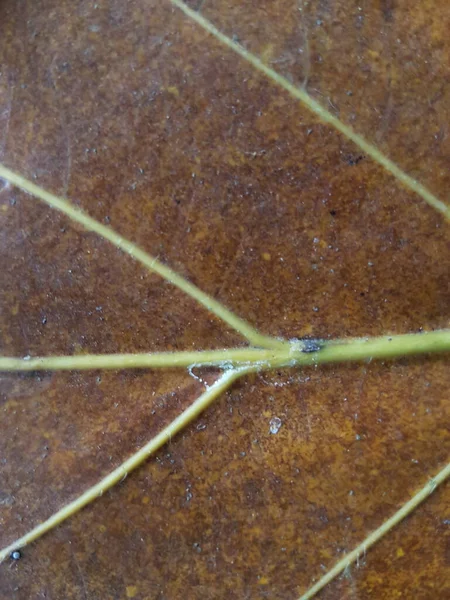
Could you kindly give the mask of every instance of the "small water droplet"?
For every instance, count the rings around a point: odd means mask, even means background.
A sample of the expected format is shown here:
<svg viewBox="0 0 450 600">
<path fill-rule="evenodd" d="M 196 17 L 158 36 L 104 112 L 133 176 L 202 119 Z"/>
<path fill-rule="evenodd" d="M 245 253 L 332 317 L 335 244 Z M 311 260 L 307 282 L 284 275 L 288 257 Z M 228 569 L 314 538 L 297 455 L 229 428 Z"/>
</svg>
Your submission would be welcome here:
<svg viewBox="0 0 450 600">
<path fill-rule="evenodd" d="M 10 188 L 10 183 L 6 180 L 0 177 L 0 192 L 1 192 Z"/>
<path fill-rule="evenodd" d="M 281 427 L 282 423 L 281 419 L 277 417 L 273 417 L 270 421 L 270 429 L 269 427 L 270 433 L 274 435 L 278 433 L 278 432 Z"/>
</svg>

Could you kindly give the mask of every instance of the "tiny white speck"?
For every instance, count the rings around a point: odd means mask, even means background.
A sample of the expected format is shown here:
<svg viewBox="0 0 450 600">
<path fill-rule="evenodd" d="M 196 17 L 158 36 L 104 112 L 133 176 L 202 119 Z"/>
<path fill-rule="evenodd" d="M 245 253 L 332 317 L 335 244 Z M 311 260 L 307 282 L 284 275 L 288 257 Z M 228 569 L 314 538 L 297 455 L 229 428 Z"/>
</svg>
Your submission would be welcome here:
<svg viewBox="0 0 450 600">
<path fill-rule="evenodd" d="M 27 355 L 23 357 L 24 362 L 25 361 L 27 361 L 31 360 L 31 356 L 29 355 Z"/>
</svg>

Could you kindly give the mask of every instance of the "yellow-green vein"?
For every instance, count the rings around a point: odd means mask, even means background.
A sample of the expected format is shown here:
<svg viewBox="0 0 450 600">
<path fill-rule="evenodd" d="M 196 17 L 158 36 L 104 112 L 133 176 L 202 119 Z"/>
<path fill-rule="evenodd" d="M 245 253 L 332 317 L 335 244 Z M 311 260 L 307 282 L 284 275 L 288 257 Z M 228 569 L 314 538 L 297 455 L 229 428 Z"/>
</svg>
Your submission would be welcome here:
<svg viewBox="0 0 450 600">
<path fill-rule="evenodd" d="M 450 207 L 438 198 L 422 184 L 402 170 L 397 164 L 386 156 L 376 147 L 332 114 L 318 102 L 314 99 L 302 88 L 297 87 L 237 42 L 228 37 L 198 12 L 191 9 L 181 0 L 170 0 L 174 5 L 184 12 L 184 14 L 195 22 L 219 41 L 241 57 L 300 102 L 316 115 L 324 122 L 332 126 L 355 144 L 367 155 L 382 166 L 406 187 L 418 195 L 431 206 L 444 215 L 445 219 L 450 220 Z"/>
<path fill-rule="evenodd" d="M 358 561 L 360 557 L 365 555 L 366 551 L 409 515 L 441 484 L 450 476 L 450 462 L 417 493 L 407 502 L 390 518 L 374 531 L 359 545 L 342 559 L 298 599 L 301 600 L 309 600 L 315 596 L 321 589 L 351 566 L 354 562 Z"/>
<path fill-rule="evenodd" d="M 256 370 L 265 370 L 283 367 L 297 367 L 329 363 L 381 359 L 390 359 L 426 353 L 446 352 L 450 351 L 450 329 L 446 329 L 420 333 L 373 337 L 326 340 L 310 340 L 308 344 L 303 340 L 292 340 L 281 348 L 264 349 L 251 347 L 214 350 L 150 353 L 118 354 L 90 354 L 71 356 L 25 357 L 21 358 L 0 356 L 0 371 L 73 370 L 149 368 L 177 368 L 215 366 L 223 369 L 250 366 Z"/>
<path fill-rule="evenodd" d="M 59 510 L 46 520 L 35 527 L 27 533 L 0 550 L 0 562 L 4 561 L 12 552 L 29 544 L 56 527 L 102 495 L 122 480 L 171 439 L 207 408 L 241 376 L 252 370 L 243 368 L 226 372 L 184 411 L 144 446 L 105 477 L 87 490 L 77 498 Z"/>
<path fill-rule="evenodd" d="M 134 243 L 126 239 L 111 228 L 102 224 L 68 201 L 49 192 L 33 183 L 21 175 L 14 172 L 0 164 L 0 177 L 13 185 L 42 200 L 50 206 L 58 210 L 88 230 L 111 242 L 115 246 L 144 265 L 149 270 L 155 272 L 202 305 L 208 310 L 246 338 L 253 346 L 266 347 L 282 347 L 285 342 L 262 334 L 219 302 L 201 290 L 154 257 L 144 251 Z"/>
</svg>

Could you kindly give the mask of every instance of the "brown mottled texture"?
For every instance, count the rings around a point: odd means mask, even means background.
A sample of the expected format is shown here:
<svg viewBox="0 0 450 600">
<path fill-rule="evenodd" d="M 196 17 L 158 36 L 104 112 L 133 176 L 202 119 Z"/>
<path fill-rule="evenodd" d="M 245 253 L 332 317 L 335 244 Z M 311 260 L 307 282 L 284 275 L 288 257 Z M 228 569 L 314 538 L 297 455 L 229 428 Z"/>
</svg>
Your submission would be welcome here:
<svg viewBox="0 0 450 600">
<path fill-rule="evenodd" d="M 450 152 L 449 122 L 450 118 L 450 81 L 449 77 L 450 51 L 447 35 L 450 18 L 450 3 L 437 0 L 426 0 L 420 3 L 407 0 L 344 1 L 330 0 L 256 0 L 245 2 L 238 0 L 205 0 L 201 12 L 221 30 L 238 41 L 291 81 L 304 86 L 313 97 L 320 101 L 333 113 L 372 141 L 389 156 L 438 195 L 450 187 L 448 160 Z M 349 150 L 348 155 L 356 154 L 357 159 L 361 152 Z M 197 0 L 188 4 L 194 7 Z"/>
<path fill-rule="evenodd" d="M 339 336 L 411 331 L 449 326 L 449 228 L 438 214 L 335 132 L 163 0 L 75 2 L 1 0 L 0 5 L 0 162 L 72 201 L 158 257 L 266 333 L 287 336 Z M 116 488 L 55 531 L 24 550 L 22 561 L 0 565 L 0 599 L 99 599 L 258 598 L 293 599 L 396 510 L 447 461 L 450 454 L 448 357 L 280 372 L 243 379 L 194 424 Z M 446 3 L 379 0 L 375 3 L 206 0 L 201 10 L 218 26 L 300 85 L 308 74 L 307 89 L 443 199 L 449 198 L 449 39 L 445 25 Z M 11 355 L 134 351 L 223 347 L 244 342 L 190 300 L 104 242 L 22 192 L 0 184 L 1 353 Z M 4 375 L 0 377 L 0 544 L 5 545 L 69 501 L 139 447 L 200 393 L 200 384 L 179 371 Z M 445 485 L 343 579 L 332 583 L 321 593 L 324 599 L 388 598 L 447 599 L 449 487 Z M 283 422 L 278 434 L 270 435 L 268 425 L 275 415 Z"/>
</svg>

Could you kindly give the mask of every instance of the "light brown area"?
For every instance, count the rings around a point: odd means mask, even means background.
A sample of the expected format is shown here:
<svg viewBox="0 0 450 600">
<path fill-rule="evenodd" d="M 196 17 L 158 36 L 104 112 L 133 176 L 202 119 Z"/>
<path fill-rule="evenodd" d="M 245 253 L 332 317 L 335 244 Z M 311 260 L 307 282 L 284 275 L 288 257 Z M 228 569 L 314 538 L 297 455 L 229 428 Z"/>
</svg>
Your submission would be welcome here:
<svg viewBox="0 0 450 600">
<path fill-rule="evenodd" d="M 32 3 L 0 2 L 0 161 L 58 194 L 63 194 L 164 261 L 267 334 L 289 336 L 345 336 L 430 329 L 448 325 L 449 230 L 441 217 L 372 162 L 360 158 L 351 145 L 165 2 Z M 237 384 L 203 418 L 119 486 L 68 523 L 24 551 L 22 561 L 0 567 L 1 598 L 281 598 L 294 598 L 407 500 L 449 458 L 448 359 L 436 358 L 357 366 L 349 365 L 250 377 Z M 446 201 L 448 184 L 448 83 L 443 73 L 450 47 L 440 3 L 374 3 L 360 11 L 344 2 L 323 2 L 303 8 L 304 22 L 294 2 L 235 3 L 206 1 L 202 10 L 217 26 L 301 84 L 306 71 L 295 32 L 307 26 L 311 58 L 306 89 L 339 108 L 339 115 Z M 213 348 L 236 344 L 240 340 L 184 296 L 101 241 L 21 192 L 7 187 L 0 192 L 1 308 L 2 353 L 13 355 Z M 0 381 L 0 534 L 2 546 L 30 528 L 94 482 L 153 435 L 201 391 L 196 381 L 179 372 L 2 375 Z M 447 598 L 445 585 L 448 485 L 370 552 L 348 580 L 332 583 L 322 592 L 323 598 Z M 274 415 L 283 422 L 276 436 L 268 432 Z"/>
</svg>

